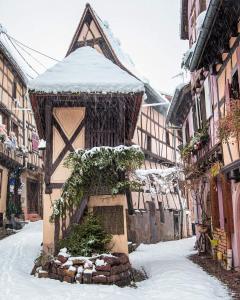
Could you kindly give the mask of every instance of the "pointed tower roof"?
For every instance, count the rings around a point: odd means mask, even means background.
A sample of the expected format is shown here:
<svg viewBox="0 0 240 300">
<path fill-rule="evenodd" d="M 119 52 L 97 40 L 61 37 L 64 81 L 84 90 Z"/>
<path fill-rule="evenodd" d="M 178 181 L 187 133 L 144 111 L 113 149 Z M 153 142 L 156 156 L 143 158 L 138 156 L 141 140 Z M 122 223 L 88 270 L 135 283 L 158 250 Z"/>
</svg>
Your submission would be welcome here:
<svg viewBox="0 0 240 300">
<path fill-rule="evenodd" d="M 126 94 L 131 93 L 144 92 L 144 84 L 119 67 L 96 50 L 90 47 L 81 47 L 71 53 L 60 62 L 30 82 L 29 89 L 39 92 L 48 93 L 117 93 Z"/>
<path fill-rule="evenodd" d="M 77 48 L 81 47 L 85 44 L 95 47 L 97 46 L 104 55 L 110 59 L 121 68 L 136 78 L 140 80 L 144 83 L 147 97 L 146 103 L 166 103 L 166 106 L 156 107 L 154 108 L 166 114 L 167 105 L 170 103 L 163 96 L 154 89 L 147 79 L 137 70 L 133 62 L 128 54 L 124 52 L 119 41 L 113 34 L 107 22 L 102 20 L 88 3 L 87 3 L 84 11 L 76 31 L 74 35 L 68 50 L 66 55 L 68 55 Z M 92 31 L 92 24 L 96 30 L 98 34 L 90 40 L 91 35 Z M 85 32 L 86 41 L 81 40 Z M 88 37 L 87 32 L 91 32 L 89 35 Z"/>
</svg>

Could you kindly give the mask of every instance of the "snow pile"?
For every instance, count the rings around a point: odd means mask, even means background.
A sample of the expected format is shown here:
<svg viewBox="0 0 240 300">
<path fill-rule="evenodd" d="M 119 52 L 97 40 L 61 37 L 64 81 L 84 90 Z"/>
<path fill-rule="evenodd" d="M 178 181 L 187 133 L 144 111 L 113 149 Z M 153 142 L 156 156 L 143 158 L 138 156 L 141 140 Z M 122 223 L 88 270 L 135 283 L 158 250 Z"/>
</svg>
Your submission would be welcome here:
<svg viewBox="0 0 240 300">
<path fill-rule="evenodd" d="M 106 58 L 96 50 L 90 47 L 83 47 L 76 50 L 54 66 L 30 82 L 29 89 L 34 90 L 38 92 L 53 93 L 69 92 L 74 93 L 131 93 L 144 92 L 144 86 L 142 82 L 133 77 Z"/>
</svg>

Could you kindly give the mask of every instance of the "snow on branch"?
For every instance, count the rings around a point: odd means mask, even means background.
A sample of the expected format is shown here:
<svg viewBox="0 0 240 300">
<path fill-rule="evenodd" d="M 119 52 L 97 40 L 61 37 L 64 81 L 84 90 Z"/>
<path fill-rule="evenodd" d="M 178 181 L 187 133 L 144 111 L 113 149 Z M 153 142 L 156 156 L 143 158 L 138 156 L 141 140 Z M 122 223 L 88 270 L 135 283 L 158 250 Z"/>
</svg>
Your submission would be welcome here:
<svg viewBox="0 0 240 300">
<path fill-rule="evenodd" d="M 135 171 L 135 175 L 137 180 L 140 181 L 143 187 L 145 192 L 149 190 L 151 194 L 167 194 L 171 192 L 177 185 L 178 184 L 178 180 L 182 178 L 183 174 L 181 169 L 177 167 L 171 167 L 173 168 L 159 169 L 139 169 Z"/>
</svg>

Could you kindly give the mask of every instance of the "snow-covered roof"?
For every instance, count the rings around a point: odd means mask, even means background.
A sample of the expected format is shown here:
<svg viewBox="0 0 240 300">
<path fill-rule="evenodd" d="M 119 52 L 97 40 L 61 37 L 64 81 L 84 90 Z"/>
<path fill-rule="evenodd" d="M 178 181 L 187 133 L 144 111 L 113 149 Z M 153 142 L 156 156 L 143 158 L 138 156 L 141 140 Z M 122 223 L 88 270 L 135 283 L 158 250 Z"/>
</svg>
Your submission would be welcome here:
<svg viewBox="0 0 240 300">
<path fill-rule="evenodd" d="M 7 38 L 6 33 L 7 35 L 7 31 L 1 23 L 0 25 L 0 49 L 7 57 L 9 61 L 12 65 L 25 84 L 27 84 L 29 76 L 28 75 L 28 71 L 24 68 L 26 68 L 26 64 L 20 56 L 14 47 Z"/>
<path fill-rule="evenodd" d="M 188 93 L 190 90 L 190 82 L 186 83 L 180 83 L 175 89 L 174 95 L 172 99 L 171 103 L 168 109 L 166 120 L 167 125 L 168 124 L 171 123 L 175 125 L 179 125 L 180 124 L 176 124 L 176 116 L 179 116 L 178 112 L 178 108 L 179 108 L 182 102 L 182 101 L 181 97 L 180 99 L 181 91 L 188 88 Z M 185 104 L 186 105 L 187 105 L 186 101 Z"/>
<path fill-rule="evenodd" d="M 143 83 L 123 70 L 96 50 L 90 47 L 81 47 L 76 50 L 66 57 L 61 61 L 30 82 L 29 88 L 38 92 L 53 93 L 67 92 L 78 93 L 129 93 L 144 92 L 144 87 Z"/>
<path fill-rule="evenodd" d="M 206 14 L 206 10 L 205 10 L 201 12 L 198 16 L 196 20 L 196 29 L 197 35 L 198 37 L 202 29 Z"/>
<path fill-rule="evenodd" d="M 145 77 L 137 70 L 135 65 L 130 56 L 122 49 L 120 40 L 114 36 L 114 35 L 107 21 L 102 21 L 100 17 L 98 16 L 94 10 L 93 11 L 94 13 L 96 18 L 99 23 L 100 26 L 111 46 L 118 59 L 123 66 L 131 73 L 145 83 L 149 83 L 149 80 Z"/>
<path fill-rule="evenodd" d="M 169 101 L 154 87 L 153 86 L 146 77 L 142 75 L 140 71 L 138 70 L 137 69 L 133 61 L 129 55 L 122 48 L 121 43 L 119 39 L 115 37 L 107 21 L 102 21 L 102 20 L 92 8 L 93 13 L 99 24 L 109 43 L 122 66 L 126 69 L 133 75 L 140 80 L 145 84 L 146 92 L 147 95 L 150 99 L 153 92 L 155 96 L 153 101 L 151 100 L 150 102 L 156 102 L 165 103 L 163 102 L 169 103 Z M 161 108 L 161 110 L 164 109 L 165 108 Z"/>
</svg>

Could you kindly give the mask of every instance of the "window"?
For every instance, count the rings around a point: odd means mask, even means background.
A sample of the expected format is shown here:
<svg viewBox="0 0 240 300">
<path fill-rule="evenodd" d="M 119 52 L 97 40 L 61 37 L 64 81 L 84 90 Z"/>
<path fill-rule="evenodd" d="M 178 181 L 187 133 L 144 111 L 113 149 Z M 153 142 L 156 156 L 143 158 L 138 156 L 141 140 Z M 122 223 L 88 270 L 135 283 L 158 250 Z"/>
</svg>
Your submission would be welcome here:
<svg viewBox="0 0 240 300">
<path fill-rule="evenodd" d="M 197 105 L 196 101 L 195 101 L 192 108 L 193 124 L 194 131 L 195 133 L 198 129 L 199 128 L 198 123 L 197 109 Z"/>
<path fill-rule="evenodd" d="M 205 95 L 203 90 L 200 95 L 200 105 L 201 121 L 202 125 L 206 123 L 206 110 Z"/>
<path fill-rule="evenodd" d="M 13 121 L 12 123 L 12 130 L 15 134 L 15 135 L 18 142 L 18 138 L 19 134 L 17 123 L 16 125 Z"/>
<path fill-rule="evenodd" d="M 147 135 L 147 150 L 151 152 L 152 148 L 151 141 L 151 136 Z"/>
<path fill-rule="evenodd" d="M 166 144 L 169 145 L 170 145 L 170 136 L 168 131 L 166 129 Z"/>
<path fill-rule="evenodd" d="M 17 85 L 16 81 L 14 81 L 12 87 L 12 95 L 13 99 L 16 99 L 17 95 Z"/>
<path fill-rule="evenodd" d="M 185 133 L 186 142 L 187 144 L 190 140 L 190 136 L 189 125 L 188 119 L 186 122 Z"/>
<path fill-rule="evenodd" d="M 162 223 L 165 223 L 165 217 L 163 203 L 162 202 L 158 202 L 159 204 L 160 219 L 161 224 Z"/>
<path fill-rule="evenodd" d="M 178 136 L 178 138 L 181 142 L 183 138 L 183 133 L 181 129 L 179 129 L 177 130 Z"/>
<path fill-rule="evenodd" d="M 236 71 L 233 76 L 232 78 L 231 91 L 231 97 L 236 100 L 236 99 L 240 99 L 239 83 L 238 72 L 239 71 Z"/>
<path fill-rule="evenodd" d="M 8 116 L 4 113 L 1 111 L 0 112 L 0 124 L 6 125 L 5 126 L 7 134 L 9 131 L 9 125 Z"/>
<path fill-rule="evenodd" d="M 212 115 L 212 107 L 211 94 L 210 89 L 209 78 L 205 78 L 207 79 L 204 82 L 204 89 L 205 103 L 206 119 L 208 120 Z"/>
</svg>

